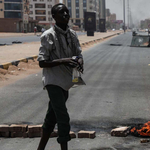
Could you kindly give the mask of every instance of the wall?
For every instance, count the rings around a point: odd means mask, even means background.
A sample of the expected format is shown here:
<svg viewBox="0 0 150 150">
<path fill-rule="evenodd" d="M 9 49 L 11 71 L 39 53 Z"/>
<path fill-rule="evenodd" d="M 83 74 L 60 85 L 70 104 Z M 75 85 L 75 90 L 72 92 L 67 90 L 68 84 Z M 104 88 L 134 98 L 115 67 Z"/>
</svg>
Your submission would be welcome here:
<svg viewBox="0 0 150 150">
<path fill-rule="evenodd" d="M 0 18 L 0 23 L 1 21 L 0 26 L 0 32 L 17 32 L 17 22 L 21 19 L 9 18 L 5 18 L 7 19 L 3 18 Z"/>
</svg>

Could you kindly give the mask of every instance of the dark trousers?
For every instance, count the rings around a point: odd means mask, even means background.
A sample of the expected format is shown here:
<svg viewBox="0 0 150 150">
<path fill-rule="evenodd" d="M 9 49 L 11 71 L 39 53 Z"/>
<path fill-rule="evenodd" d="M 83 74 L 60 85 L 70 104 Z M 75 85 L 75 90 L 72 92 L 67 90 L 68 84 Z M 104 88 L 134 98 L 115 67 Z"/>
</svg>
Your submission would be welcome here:
<svg viewBox="0 0 150 150">
<path fill-rule="evenodd" d="M 67 111 L 66 104 L 66 102 L 68 98 L 68 91 L 63 90 L 61 87 L 53 85 L 47 85 L 46 88 L 50 99 L 48 108 L 44 122 L 43 126 L 42 128 L 48 132 L 53 132 L 55 125 L 57 122 L 58 130 L 58 137 L 57 139 L 58 143 L 64 143 L 70 140 L 71 140 L 69 133 L 70 131 L 70 120 L 69 115 Z"/>
</svg>

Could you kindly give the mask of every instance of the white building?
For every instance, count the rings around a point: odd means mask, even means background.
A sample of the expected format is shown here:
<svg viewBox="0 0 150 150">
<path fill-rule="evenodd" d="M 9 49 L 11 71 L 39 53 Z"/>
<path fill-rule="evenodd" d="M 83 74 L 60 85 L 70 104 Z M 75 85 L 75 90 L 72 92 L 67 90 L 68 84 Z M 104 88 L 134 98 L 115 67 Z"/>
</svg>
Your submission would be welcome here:
<svg viewBox="0 0 150 150">
<path fill-rule="evenodd" d="M 30 6 L 29 4 L 30 10 L 30 15 L 29 13 L 30 19 L 37 20 L 39 21 L 39 24 L 46 25 L 52 25 L 54 24 L 54 20 L 52 19 L 51 10 L 52 6 L 56 4 L 57 2 L 57 0 L 30 0 Z"/>
</svg>

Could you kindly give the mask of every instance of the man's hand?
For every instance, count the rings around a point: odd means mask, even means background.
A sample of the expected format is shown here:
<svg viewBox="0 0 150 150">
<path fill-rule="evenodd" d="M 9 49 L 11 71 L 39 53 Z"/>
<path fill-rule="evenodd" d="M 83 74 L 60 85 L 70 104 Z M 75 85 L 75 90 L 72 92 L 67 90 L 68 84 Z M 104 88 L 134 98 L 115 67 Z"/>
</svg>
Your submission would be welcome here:
<svg viewBox="0 0 150 150">
<path fill-rule="evenodd" d="M 71 58 L 63 58 L 62 60 L 61 58 L 62 64 L 67 65 L 73 68 L 77 67 L 78 66 L 78 62 L 75 60 Z"/>
</svg>

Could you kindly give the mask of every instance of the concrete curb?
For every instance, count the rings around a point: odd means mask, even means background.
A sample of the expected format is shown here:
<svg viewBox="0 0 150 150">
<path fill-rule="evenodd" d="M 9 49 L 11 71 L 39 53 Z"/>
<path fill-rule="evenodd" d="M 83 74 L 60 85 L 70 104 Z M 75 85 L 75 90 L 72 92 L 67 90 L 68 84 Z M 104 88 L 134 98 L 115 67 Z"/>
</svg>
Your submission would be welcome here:
<svg viewBox="0 0 150 150">
<path fill-rule="evenodd" d="M 35 55 L 30 57 L 25 58 L 21 58 L 21 59 L 10 62 L 5 62 L 7 63 L 0 64 L 0 68 L 8 70 L 6 69 L 8 69 L 10 65 L 15 65 L 16 67 L 19 63 L 20 62 L 28 62 L 29 59 L 33 59 L 32 60 L 37 58 L 39 56 Z M 94 43 L 97 42 L 98 42 L 105 39 L 112 37 L 116 35 L 120 35 L 122 33 L 116 33 L 102 38 L 100 38 L 86 42 L 80 43 L 82 47 L 83 46 L 90 44 L 94 42 Z"/>
<path fill-rule="evenodd" d="M 16 67 L 19 63 L 20 62 L 28 62 L 28 60 L 32 59 L 33 60 L 37 58 L 39 56 L 35 55 L 30 57 L 25 58 L 21 58 L 21 59 L 10 62 L 7 62 L 0 65 L 0 68 L 8 70 L 6 69 L 8 69 L 10 65 L 15 65 Z"/>
</svg>

